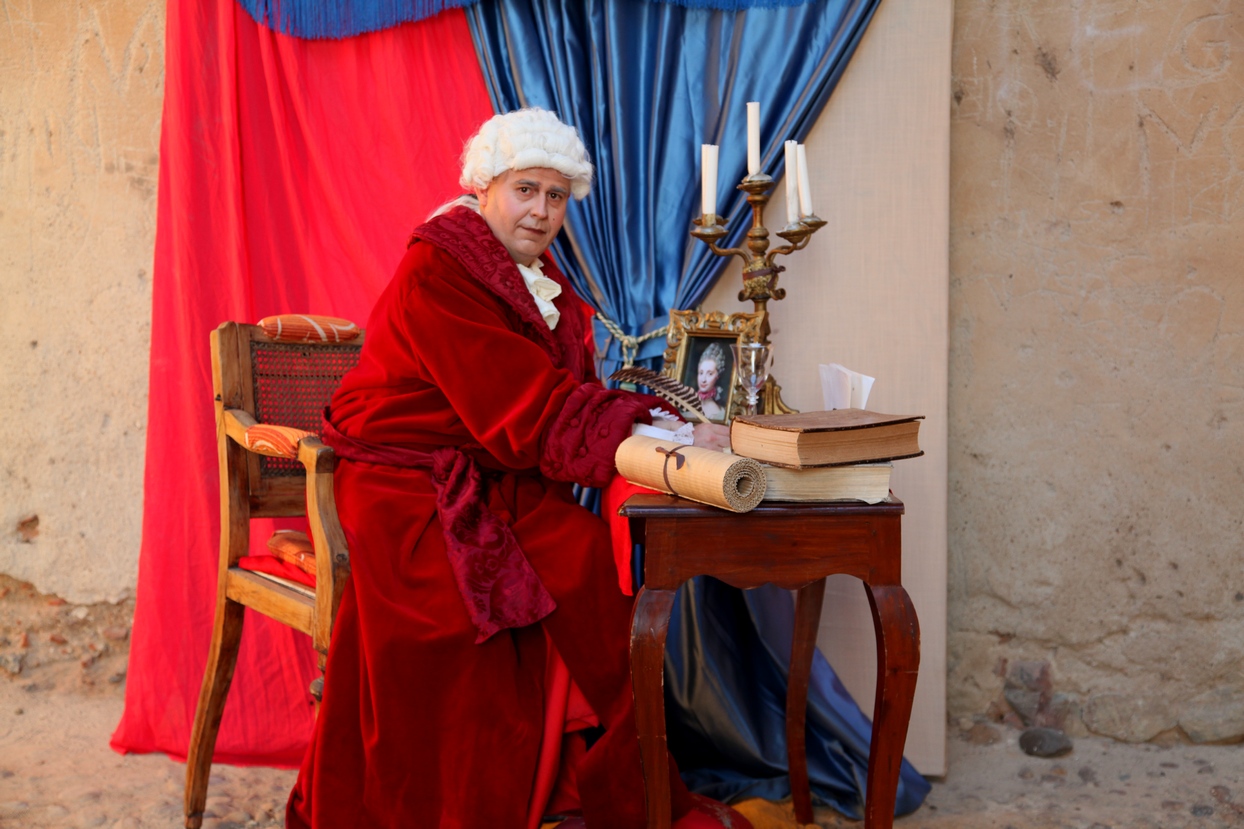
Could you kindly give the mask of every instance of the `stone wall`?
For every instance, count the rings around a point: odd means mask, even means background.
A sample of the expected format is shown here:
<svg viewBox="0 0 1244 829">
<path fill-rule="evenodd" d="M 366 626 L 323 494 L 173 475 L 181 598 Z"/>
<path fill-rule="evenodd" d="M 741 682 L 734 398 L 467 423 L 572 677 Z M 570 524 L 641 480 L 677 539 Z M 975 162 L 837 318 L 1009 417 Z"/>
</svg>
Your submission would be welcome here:
<svg viewBox="0 0 1244 829">
<path fill-rule="evenodd" d="M 120 599 L 134 589 L 140 533 L 150 314 L 160 114 L 162 101 L 164 5 L 156 0 L 106 0 L 63 2 L 28 0 L 0 6 L 0 406 L 6 425 L 0 460 L 0 570 L 77 602 Z"/>
<path fill-rule="evenodd" d="M 1198 742 L 1244 737 L 1244 576 L 1241 571 L 1244 477 L 1244 146 L 1244 8 L 1225 0 L 958 0 L 953 54 L 951 250 L 949 704 L 951 714 L 1007 713 L 998 703 L 1006 680 L 1018 706 L 1042 684 L 1028 681 L 1044 662 L 1048 716 L 1122 740 L 1147 740 L 1178 728 Z"/>
<path fill-rule="evenodd" d="M 1136 741 L 1182 730 L 1196 740 L 1232 739 L 1244 729 L 1244 578 L 1239 565 L 1244 522 L 1244 281 L 1237 276 L 1244 240 L 1244 38 L 1244 14 L 1226 0 L 959 0 L 956 7 L 951 148 L 951 251 L 949 703 L 952 716 L 1023 716 Z M 8 428 L 0 466 L 0 570 L 77 602 L 120 598 L 135 586 L 140 530 L 151 268 L 163 54 L 163 4 L 152 0 L 49 2 L 6 3 L 0 31 L 0 400 Z"/>
</svg>

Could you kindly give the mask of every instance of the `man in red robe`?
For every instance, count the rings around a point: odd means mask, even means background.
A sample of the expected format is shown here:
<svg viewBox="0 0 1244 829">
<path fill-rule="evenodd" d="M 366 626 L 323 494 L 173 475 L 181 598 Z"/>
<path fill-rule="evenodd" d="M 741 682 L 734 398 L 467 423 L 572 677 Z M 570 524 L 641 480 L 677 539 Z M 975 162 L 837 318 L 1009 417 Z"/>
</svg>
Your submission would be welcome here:
<svg viewBox="0 0 1244 829">
<path fill-rule="evenodd" d="M 568 198 L 586 196 L 593 172 L 577 133 L 544 110 L 525 110 L 491 118 L 468 145 L 462 178 L 475 203 L 451 207 L 415 230 L 405 257 L 371 315 L 361 359 L 332 400 L 324 439 L 337 450 L 336 500 L 351 552 L 351 571 L 337 616 L 317 725 L 287 810 L 288 827 L 520 829 L 539 825 L 550 804 L 594 829 L 639 829 L 645 825 L 644 798 L 628 661 L 630 599 L 618 591 L 606 525 L 572 498 L 572 483 L 601 486 L 614 475 L 614 450 L 661 402 L 646 396 L 603 388 L 593 374 L 585 307 L 545 251 L 563 223 Z M 672 812 L 679 827 L 748 825 L 736 812 L 688 794 L 671 759 Z M 695 426 L 695 443 L 720 449 L 729 442 L 724 426 Z M 564 720 L 598 726 L 591 748 L 583 734 L 562 736 Z"/>
</svg>

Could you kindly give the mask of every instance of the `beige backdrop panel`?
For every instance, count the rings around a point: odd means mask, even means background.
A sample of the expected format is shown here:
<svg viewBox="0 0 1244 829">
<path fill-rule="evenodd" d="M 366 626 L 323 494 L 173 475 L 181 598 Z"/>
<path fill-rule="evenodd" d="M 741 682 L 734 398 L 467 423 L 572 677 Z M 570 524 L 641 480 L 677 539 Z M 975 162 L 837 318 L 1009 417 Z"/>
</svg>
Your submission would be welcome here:
<svg viewBox="0 0 1244 829">
<path fill-rule="evenodd" d="M 945 774 L 946 594 L 949 114 L 952 7 L 951 0 L 885 0 L 825 111 L 806 142 L 815 207 L 827 224 L 804 251 L 787 259 L 781 283 L 789 292 L 786 300 L 770 304 L 776 355 L 775 372 L 787 403 L 801 410 L 822 409 L 817 364 L 834 361 L 878 378 L 868 407 L 885 412 L 927 415 L 920 434 L 925 457 L 896 463 L 892 489 L 908 506 L 904 520 L 904 583 L 914 599 L 922 630 L 922 669 L 905 753 L 924 775 Z M 871 617 L 860 582 L 847 576 L 830 579 L 819 644 L 867 713 L 871 713 L 875 688 L 875 647 Z M 703 303 L 710 310 L 745 310 L 737 300 L 741 269 L 735 264 Z M 769 222 L 783 220 L 783 183 L 779 183 Z"/>
</svg>

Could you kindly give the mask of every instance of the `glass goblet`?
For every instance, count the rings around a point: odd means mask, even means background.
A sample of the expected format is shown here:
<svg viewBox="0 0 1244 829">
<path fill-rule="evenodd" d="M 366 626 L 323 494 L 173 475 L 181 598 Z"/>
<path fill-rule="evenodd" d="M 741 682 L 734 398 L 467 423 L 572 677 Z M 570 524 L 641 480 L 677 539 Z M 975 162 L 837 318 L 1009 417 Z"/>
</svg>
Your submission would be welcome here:
<svg viewBox="0 0 1244 829">
<path fill-rule="evenodd" d="M 759 395 L 767 380 L 773 356 L 771 346 L 759 343 L 735 344 L 731 346 L 734 356 L 739 380 L 747 394 L 747 414 L 752 415 L 756 414 Z"/>
</svg>

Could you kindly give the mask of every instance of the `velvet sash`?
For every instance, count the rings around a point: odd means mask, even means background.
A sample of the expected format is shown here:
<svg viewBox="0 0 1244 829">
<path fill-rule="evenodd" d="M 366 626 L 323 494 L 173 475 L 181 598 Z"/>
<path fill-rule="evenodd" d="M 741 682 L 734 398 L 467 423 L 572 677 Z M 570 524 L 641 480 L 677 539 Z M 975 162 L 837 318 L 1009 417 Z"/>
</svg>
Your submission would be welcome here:
<svg viewBox="0 0 1244 829">
<path fill-rule="evenodd" d="M 510 527 L 487 507 L 480 465 L 460 447 L 446 446 L 428 451 L 380 444 L 349 437 L 335 428 L 326 409 L 321 438 L 340 457 L 347 460 L 429 471 L 436 495 L 436 505 L 453 574 L 472 623 L 478 631 L 477 645 L 502 629 L 527 626 L 543 619 L 556 608 L 555 602 L 524 555 Z"/>
</svg>

